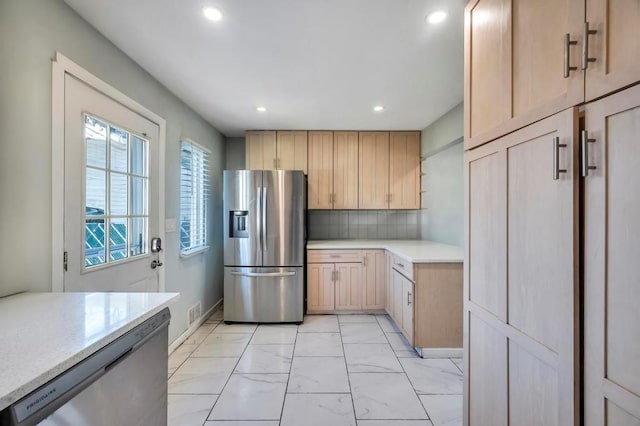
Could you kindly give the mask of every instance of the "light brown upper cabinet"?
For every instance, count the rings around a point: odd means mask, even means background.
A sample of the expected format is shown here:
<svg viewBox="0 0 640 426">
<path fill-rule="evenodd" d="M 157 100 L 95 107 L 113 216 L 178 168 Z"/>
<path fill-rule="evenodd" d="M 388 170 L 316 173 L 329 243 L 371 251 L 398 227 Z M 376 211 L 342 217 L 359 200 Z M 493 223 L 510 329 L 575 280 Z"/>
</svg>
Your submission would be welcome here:
<svg viewBox="0 0 640 426">
<path fill-rule="evenodd" d="M 467 59 L 465 74 L 465 147 L 469 149 L 508 133 L 535 121 L 584 101 L 584 74 L 580 69 L 584 7 L 584 0 L 475 0 L 467 4 L 465 22 L 465 55 Z"/>
<path fill-rule="evenodd" d="M 245 136 L 246 138 L 246 168 L 250 170 L 301 170 L 307 173 L 307 131 L 248 131 Z"/>
<path fill-rule="evenodd" d="M 333 171 L 333 209 L 358 209 L 358 132 L 334 132 Z"/>
<path fill-rule="evenodd" d="M 308 135 L 308 209 L 333 209 L 333 165 L 334 135 L 332 131 L 310 131 Z"/>
<path fill-rule="evenodd" d="M 390 190 L 389 205 L 389 209 L 420 209 L 420 132 L 390 132 L 389 186 Z"/>
<path fill-rule="evenodd" d="M 307 131 L 277 131 L 277 152 L 276 165 L 279 170 L 302 170 L 307 175 Z"/>
<path fill-rule="evenodd" d="M 276 131 L 248 131 L 245 135 L 246 164 L 245 167 L 249 170 L 273 170 L 277 169 L 276 162 L 277 162 Z"/>
<path fill-rule="evenodd" d="M 548 116 L 640 81 L 640 3 L 635 0 L 472 0 L 467 5 L 465 15 L 465 148 L 470 149 L 509 133 Z"/>
<path fill-rule="evenodd" d="M 359 132 L 359 209 L 389 209 L 389 150 L 390 146 L 389 139 L 389 132 Z"/>
<path fill-rule="evenodd" d="M 586 63 L 586 100 L 589 101 L 634 83 L 640 80 L 640 2 L 636 0 L 586 0 L 586 13 L 588 28 L 592 33 L 588 36 L 588 49 L 585 56 L 590 59 Z"/>
</svg>

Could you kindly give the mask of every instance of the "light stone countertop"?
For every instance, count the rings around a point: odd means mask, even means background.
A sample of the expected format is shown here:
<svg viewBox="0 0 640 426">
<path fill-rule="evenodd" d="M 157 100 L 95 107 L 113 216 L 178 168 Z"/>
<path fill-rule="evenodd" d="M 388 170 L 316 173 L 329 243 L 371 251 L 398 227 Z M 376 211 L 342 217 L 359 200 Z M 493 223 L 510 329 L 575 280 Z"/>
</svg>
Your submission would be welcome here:
<svg viewBox="0 0 640 426">
<path fill-rule="evenodd" d="M 132 329 L 177 300 L 179 293 L 22 293 L 0 299 L 0 411 L 5 408 Z"/>
<path fill-rule="evenodd" d="M 384 249 L 412 263 L 456 263 L 463 262 L 464 256 L 463 248 L 461 247 L 443 244 L 431 241 L 421 240 L 346 240 L 311 240 L 307 242 L 306 248 L 311 250 L 320 249 Z"/>
</svg>

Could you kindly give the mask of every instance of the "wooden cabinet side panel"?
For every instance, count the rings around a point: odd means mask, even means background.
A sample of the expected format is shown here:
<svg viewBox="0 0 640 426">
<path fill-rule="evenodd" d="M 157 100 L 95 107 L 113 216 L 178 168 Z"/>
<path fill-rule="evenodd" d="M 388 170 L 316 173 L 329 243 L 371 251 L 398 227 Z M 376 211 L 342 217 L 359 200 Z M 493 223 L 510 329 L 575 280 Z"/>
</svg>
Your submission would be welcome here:
<svg viewBox="0 0 640 426">
<path fill-rule="evenodd" d="M 586 100 L 589 101 L 640 81 L 640 2 L 633 0 L 586 0 L 586 15 L 591 29 L 596 30 L 596 34 L 591 35 L 589 41 L 589 56 L 595 58 L 595 62 L 590 63 L 586 73 Z"/>
<path fill-rule="evenodd" d="M 416 326 L 415 337 L 416 346 L 424 348 L 461 348 L 463 344 L 463 272 L 461 263 L 421 264 L 416 265 L 415 316 L 415 322 Z"/>
<path fill-rule="evenodd" d="M 333 132 L 318 132 L 314 131 L 308 133 L 308 209 L 332 209 L 333 205 L 331 196 L 333 191 Z"/>
<path fill-rule="evenodd" d="M 359 209 L 388 209 L 389 181 L 389 132 L 359 132 Z"/>
<path fill-rule="evenodd" d="M 390 164 L 389 168 L 390 190 L 390 209 L 420 209 L 420 132 L 390 132 Z"/>
<path fill-rule="evenodd" d="M 358 209 L 359 152 L 358 141 L 358 132 L 334 132 L 333 182 L 334 206 L 335 209 Z"/>
</svg>

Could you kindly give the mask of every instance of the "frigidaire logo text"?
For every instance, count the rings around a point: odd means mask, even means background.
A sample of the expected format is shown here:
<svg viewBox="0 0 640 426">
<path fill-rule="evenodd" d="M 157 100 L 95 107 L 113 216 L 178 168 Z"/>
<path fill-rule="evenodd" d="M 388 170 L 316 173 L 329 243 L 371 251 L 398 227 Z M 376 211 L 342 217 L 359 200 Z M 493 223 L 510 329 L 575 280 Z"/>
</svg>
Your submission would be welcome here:
<svg viewBox="0 0 640 426">
<path fill-rule="evenodd" d="M 52 388 L 49 392 L 43 395 L 42 395 L 32 402 L 31 403 L 27 405 L 26 409 L 29 410 L 35 406 L 41 403 L 41 402 L 49 397 L 56 392 L 56 388 Z"/>
</svg>

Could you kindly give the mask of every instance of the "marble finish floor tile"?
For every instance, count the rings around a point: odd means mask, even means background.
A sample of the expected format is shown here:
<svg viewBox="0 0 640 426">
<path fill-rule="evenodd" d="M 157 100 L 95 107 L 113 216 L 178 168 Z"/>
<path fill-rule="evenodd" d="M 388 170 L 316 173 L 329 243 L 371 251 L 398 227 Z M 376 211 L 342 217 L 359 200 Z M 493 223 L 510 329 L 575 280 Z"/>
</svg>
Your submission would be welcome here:
<svg viewBox="0 0 640 426">
<path fill-rule="evenodd" d="M 231 324 L 219 323 L 212 332 L 217 334 L 222 333 L 247 333 L 252 334 L 256 329 L 258 325 L 252 324 Z"/>
<path fill-rule="evenodd" d="M 401 333 L 401 331 L 390 318 L 388 315 L 378 315 L 377 314 L 376 319 L 382 329 L 385 333 Z"/>
<path fill-rule="evenodd" d="M 255 332 L 249 344 L 294 344 L 297 336 L 297 327 L 271 326 L 260 325 Z"/>
<path fill-rule="evenodd" d="M 410 345 L 402 333 L 384 333 L 387 339 L 394 351 L 411 351 L 415 352 L 414 348 Z"/>
<path fill-rule="evenodd" d="M 283 373 L 288 374 L 290 370 L 294 347 L 293 345 L 255 345 L 249 344 L 246 348 L 235 370 L 236 373 Z"/>
<path fill-rule="evenodd" d="M 342 314 L 337 316 L 340 324 L 349 323 L 373 323 L 377 322 L 375 314 Z"/>
<path fill-rule="evenodd" d="M 204 423 L 204 426 L 279 426 L 279 421 L 208 421 Z"/>
<path fill-rule="evenodd" d="M 216 395 L 168 395 L 168 411 L 167 426 L 201 426 L 205 421 L 211 409 L 214 405 L 218 396 Z"/>
<path fill-rule="evenodd" d="M 413 359 L 405 358 L 400 361 L 410 381 L 418 394 L 462 394 L 463 380 L 463 375 L 453 362 L 448 359 Z"/>
<path fill-rule="evenodd" d="M 433 423 L 429 420 L 358 420 L 357 423 L 358 426 L 433 426 Z"/>
<path fill-rule="evenodd" d="M 287 374 L 233 374 L 211 412 L 208 420 L 280 420 L 288 376 Z"/>
<path fill-rule="evenodd" d="M 343 356 L 342 340 L 341 339 L 340 333 L 300 333 L 297 338 L 295 347 L 294 356 Z"/>
<path fill-rule="evenodd" d="M 280 426 L 356 426 L 356 422 L 350 393 L 345 394 L 287 394 L 284 405 Z"/>
<path fill-rule="evenodd" d="M 207 324 L 205 323 L 198 328 L 194 333 L 185 340 L 184 344 L 198 344 L 202 343 L 205 339 L 213 330 L 216 326 L 216 324 Z"/>
<path fill-rule="evenodd" d="M 404 419 L 428 419 L 427 414 L 405 374 L 399 373 L 357 373 L 349 375 L 355 411 L 357 419 L 391 419 L 395 420 Z"/>
<path fill-rule="evenodd" d="M 463 422 L 463 404 L 462 395 L 420 395 L 420 398 L 432 421 L 435 426 L 462 426 Z"/>
<path fill-rule="evenodd" d="M 310 315 L 305 317 L 303 322 L 298 328 L 298 332 L 301 333 L 321 332 L 324 333 L 335 333 L 339 332 L 339 326 L 338 319 L 336 315 Z"/>
<path fill-rule="evenodd" d="M 349 384 L 344 357 L 295 357 L 293 361 L 287 392 L 292 393 L 346 393 L 350 392 Z"/>
<path fill-rule="evenodd" d="M 345 344 L 350 343 L 387 343 L 387 338 L 377 322 L 372 323 L 341 323 L 340 328 L 342 336 L 342 340 Z"/>
<path fill-rule="evenodd" d="M 186 344 L 182 343 L 175 351 L 169 355 L 168 362 L 168 367 L 169 371 L 175 371 L 192 353 L 196 349 L 197 345 L 193 344 Z"/>
<path fill-rule="evenodd" d="M 240 357 L 248 343 L 251 337 L 251 334 L 219 334 L 211 333 L 197 348 L 192 355 L 194 357 Z"/>
<path fill-rule="evenodd" d="M 222 321 L 224 317 L 224 311 L 223 309 L 219 309 L 213 313 L 208 319 L 209 320 L 213 320 Z"/>
<path fill-rule="evenodd" d="M 388 343 L 380 344 L 348 344 L 344 343 L 344 348 L 347 367 L 349 373 L 362 373 L 397 372 L 402 373 L 403 369 L 390 346 Z"/>
<path fill-rule="evenodd" d="M 461 372 L 464 372 L 463 367 L 464 366 L 463 361 L 461 358 L 452 358 L 451 360 L 458 368 Z"/>
<path fill-rule="evenodd" d="M 220 394 L 238 362 L 238 358 L 188 358 L 176 371 L 169 380 L 168 385 L 168 394 Z"/>
</svg>

